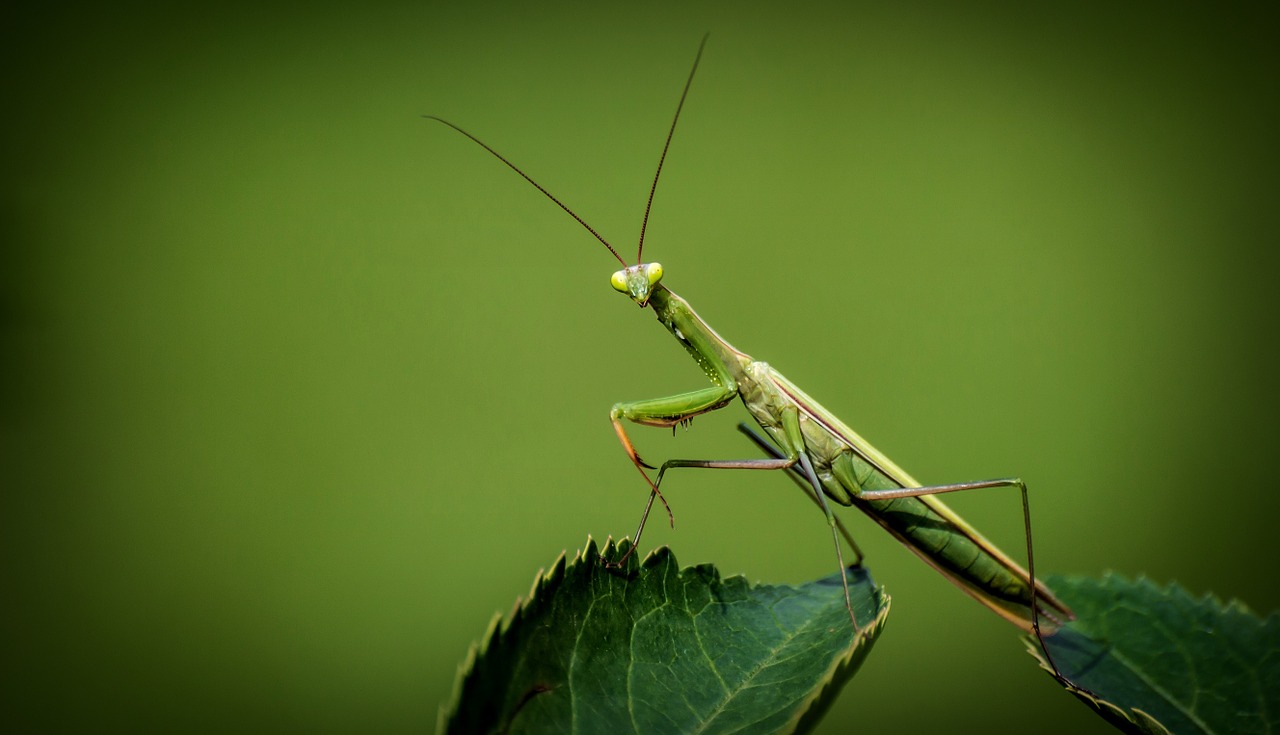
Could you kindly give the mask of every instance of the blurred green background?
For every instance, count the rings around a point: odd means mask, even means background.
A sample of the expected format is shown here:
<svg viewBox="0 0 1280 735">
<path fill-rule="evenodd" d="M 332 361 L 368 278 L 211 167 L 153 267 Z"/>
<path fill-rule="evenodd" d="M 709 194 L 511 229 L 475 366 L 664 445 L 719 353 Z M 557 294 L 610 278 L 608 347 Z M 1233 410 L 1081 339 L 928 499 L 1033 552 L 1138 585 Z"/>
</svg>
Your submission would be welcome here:
<svg viewBox="0 0 1280 735">
<path fill-rule="evenodd" d="M 1031 484 L 1038 560 L 1045 571 L 1140 575 L 1239 598 L 1262 612 L 1280 607 L 1273 528 L 1279 504 L 1269 458 L 1276 453 L 1277 48 L 1270 15 L 1233 6 L 924 4 L 370 4 L 215 4 L 162 11 L 62 4 L 6 11 L 0 336 L 4 343 L 0 448 L 4 719 L 22 732 L 420 732 L 430 729 L 468 647 L 562 550 L 632 532 L 646 494 L 606 422 L 611 403 L 702 387 L 704 378 L 665 331 L 607 286 L 615 261 L 569 218 L 473 144 L 419 114 L 443 114 L 499 148 L 630 254 L 658 152 L 701 33 L 712 31 L 655 203 L 645 256 L 665 263 L 668 283 L 735 345 L 775 365 L 926 483 L 1020 475 Z M 1011 627 L 967 598 L 864 519 L 845 511 L 894 607 L 885 637 L 824 724 L 825 730 L 1107 731 L 1030 663 Z M 667 485 L 678 529 L 651 524 L 645 546 L 671 544 L 680 560 L 771 583 L 798 582 L 835 571 L 822 517 L 784 479 L 760 473 L 690 473 Z M 736 406 L 678 433 L 636 430 L 645 457 L 734 457 L 752 453 L 731 427 L 746 415 Z M 1021 548 L 1020 510 L 1012 494 L 948 500 L 1003 547 Z"/>
</svg>

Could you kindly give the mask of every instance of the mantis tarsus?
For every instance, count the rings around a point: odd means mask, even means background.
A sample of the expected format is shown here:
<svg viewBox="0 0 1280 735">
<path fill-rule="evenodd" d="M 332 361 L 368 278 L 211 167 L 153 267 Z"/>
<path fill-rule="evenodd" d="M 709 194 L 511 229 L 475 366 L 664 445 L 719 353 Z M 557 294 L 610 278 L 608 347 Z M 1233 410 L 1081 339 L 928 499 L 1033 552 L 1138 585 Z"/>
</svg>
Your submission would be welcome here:
<svg viewBox="0 0 1280 735">
<path fill-rule="evenodd" d="M 841 568 L 845 567 L 839 534 L 843 534 L 860 561 L 862 556 L 827 501 L 857 507 L 963 591 L 1024 630 L 1042 638 L 1075 616 L 1035 577 L 1026 484 L 1015 478 L 930 486 L 919 483 L 776 370 L 729 345 L 686 302 L 662 284 L 663 266 L 642 260 L 644 235 L 657 183 L 682 108 L 706 42 L 704 37 L 681 95 L 655 174 L 641 227 L 635 265 L 629 265 L 595 229 L 515 165 L 470 133 L 439 117 L 429 116 L 466 136 L 510 167 L 586 228 L 624 267 L 612 275 L 611 285 L 643 308 L 647 306 L 690 354 L 713 385 L 670 397 L 616 403 L 610 411 L 610 421 L 630 460 L 644 478 L 651 491 L 632 544 L 618 564 L 635 551 L 655 498 L 661 501 L 673 523 L 673 516 L 660 487 L 666 471 L 677 468 L 787 470 L 823 511 L 830 528 Z M 648 426 L 673 427 L 740 398 L 766 436 L 741 427 L 769 457 L 725 460 L 671 459 L 656 468 L 640 458 L 624 427 L 624 420 Z M 1018 488 L 1022 500 L 1028 564 L 1025 570 L 944 505 L 936 496 L 948 492 L 997 487 Z M 845 583 L 844 592 L 854 630 L 861 633 Z M 658 471 L 652 479 L 646 469 Z"/>
</svg>

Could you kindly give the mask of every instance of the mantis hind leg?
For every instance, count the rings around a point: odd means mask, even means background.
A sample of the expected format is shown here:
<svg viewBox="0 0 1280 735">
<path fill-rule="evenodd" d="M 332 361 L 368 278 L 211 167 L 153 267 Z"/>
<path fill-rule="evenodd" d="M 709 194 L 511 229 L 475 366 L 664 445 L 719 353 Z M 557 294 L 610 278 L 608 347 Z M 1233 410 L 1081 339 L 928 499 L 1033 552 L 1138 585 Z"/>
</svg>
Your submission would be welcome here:
<svg viewBox="0 0 1280 735">
<path fill-rule="evenodd" d="M 930 486 L 866 490 L 860 491 L 859 498 L 869 501 L 928 496 L 960 491 L 1003 487 L 1016 488 L 1020 492 L 1026 543 L 1027 568 L 1026 573 L 1029 592 L 1031 629 L 1045 655 L 1055 677 L 1061 681 L 1065 681 L 1045 643 L 1041 625 L 1041 616 L 1045 615 L 1056 624 L 1062 622 L 1054 617 L 1053 610 L 1065 612 L 1068 620 L 1074 616 L 1046 589 L 1042 589 L 1036 578 L 1027 485 L 1019 478 L 1003 478 L 999 479 Z M 1043 612 L 1040 608 L 1041 601 L 1048 606 Z M 841 469 L 836 466 L 835 471 L 839 474 Z"/>
</svg>

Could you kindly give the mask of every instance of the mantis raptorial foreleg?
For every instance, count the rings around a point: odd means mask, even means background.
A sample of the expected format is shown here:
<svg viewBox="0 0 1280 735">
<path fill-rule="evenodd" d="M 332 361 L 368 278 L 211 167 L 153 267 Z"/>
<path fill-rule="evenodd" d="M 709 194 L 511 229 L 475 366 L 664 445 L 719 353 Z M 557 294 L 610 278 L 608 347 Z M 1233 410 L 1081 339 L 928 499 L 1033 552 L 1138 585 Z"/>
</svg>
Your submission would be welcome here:
<svg viewBox="0 0 1280 735">
<path fill-rule="evenodd" d="M 650 478 L 644 469 L 656 469 L 640 457 L 623 426 L 622 419 L 649 426 L 666 427 L 689 421 L 697 415 L 724 407 L 737 396 L 736 387 L 730 379 L 728 386 L 718 382 L 716 386 L 668 397 L 615 404 L 610 413 L 610 419 L 618 438 L 631 461 L 651 488 L 651 497 L 640 524 L 642 530 L 655 494 L 668 513 L 670 523 L 674 528 L 674 514 L 655 481 Z M 616 564 L 621 564 L 634 550 L 639 534 L 638 532 L 632 547 Z"/>
<path fill-rule="evenodd" d="M 784 433 L 791 444 L 791 451 L 784 454 L 780 449 L 773 459 L 700 460 L 690 459 L 674 459 L 665 461 L 652 481 L 644 471 L 645 464 L 641 461 L 621 422 L 622 417 L 643 425 L 671 426 L 691 420 L 696 415 L 721 408 L 738 395 L 735 389 L 718 386 L 671 397 L 618 405 L 611 411 L 611 421 L 627 453 L 651 487 L 651 493 L 632 541 L 632 545 L 617 561 L 607 562 L 611 566 L 621 566 L 637 547 L 655 498 L 661 499 L 674 525 L 672 512 L 659 488 L 667 470 L 675 468 L 772 470 L 793 470 L 806 480 L 831 529 L 833 542 L 842 574 L 845 566 L 839 534 L 849 537 L 847 531 L 834 515 L 804 445 L 797 410 L 785 410 L 781 416 Z M 847 580 L 842 578 L 847 608 L 856 632 L 861 630 L 854 613 Z M 853 545 L 860 562 L 862 553 Z"/>
</svg>

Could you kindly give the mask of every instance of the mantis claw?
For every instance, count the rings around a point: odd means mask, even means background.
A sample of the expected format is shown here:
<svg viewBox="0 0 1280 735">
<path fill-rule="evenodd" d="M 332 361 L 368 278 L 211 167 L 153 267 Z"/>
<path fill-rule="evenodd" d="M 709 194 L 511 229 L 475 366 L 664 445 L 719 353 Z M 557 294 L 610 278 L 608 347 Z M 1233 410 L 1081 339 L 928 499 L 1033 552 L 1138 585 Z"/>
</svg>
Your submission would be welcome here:
<svg viewBox="0 0 1280 735">
<path fill-rule="evenodd" d="M 608 569 L 616 569 L 623 568 L 626 562 L 635 551 L 637 547 L 633 544 L 624 552 L 620 558 L 615 561 L 609 561 L 602 552 L 598 556 L 599 560 L 604 567 Z"/>
</svg>

